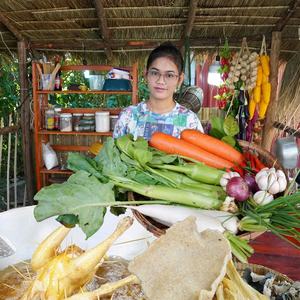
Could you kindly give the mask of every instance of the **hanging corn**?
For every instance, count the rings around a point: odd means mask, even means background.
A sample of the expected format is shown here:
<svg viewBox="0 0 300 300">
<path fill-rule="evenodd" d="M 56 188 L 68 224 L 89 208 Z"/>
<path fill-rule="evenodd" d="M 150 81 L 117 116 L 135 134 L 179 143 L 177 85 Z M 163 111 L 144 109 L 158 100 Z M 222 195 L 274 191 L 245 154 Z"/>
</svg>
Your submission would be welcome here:
<svg viewBox="0 0 300 300">
<path fill-rule="evenodd" d="M 264 83 L 263 82 L 262 87 L 263 101 L 267 104 L 269 103 L 271 94 L 271 84 L 268 82 Z"/>
<path fill-rule="evenodd" d="M 250 116 L 249 120 L 253 120 L 252 119 L 254 115 L 256 104 L 255 100 L 252 98 L 251 98 L 248 105 L 249 112 Z"/>
<path fill-rule="evenodd" d="M 261 86 L 255 86 L 254 89 L 253 94 L 253 98 L 256 103 L 259 103 L 261 98 Z"/>
<path fill-rule="evenodd" d="M 261 65 L 260 65 L 256 68 L 258 68 L 257 71 L 257 75 L 256 86 L 261 86 L 262 82 L 263 73 Z"/>
</svg>

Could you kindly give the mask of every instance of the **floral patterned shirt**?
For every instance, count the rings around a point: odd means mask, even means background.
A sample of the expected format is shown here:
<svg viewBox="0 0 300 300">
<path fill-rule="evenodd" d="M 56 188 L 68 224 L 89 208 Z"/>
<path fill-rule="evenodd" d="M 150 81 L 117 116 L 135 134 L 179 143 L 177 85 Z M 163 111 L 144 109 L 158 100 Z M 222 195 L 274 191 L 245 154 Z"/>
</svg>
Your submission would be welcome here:
<svg viewBox="0 0 300 300">
<path fill-rule="evenodd" d="M 203 128 L 197 114 L 177 103 L 173 110 L 167 113 L 161 114 L 156 114 L 149 110 L 145 101 L 132 105 L 125 108 L 120 113 L 114 128 L 113 137 L 116 138 L 129 133 L 133 134 L 135 140 L 142 135 L 148 141 L 154 132 L 163 132 L 171 135 L 180 138 L 180 133 L 185 129 L 194 129 L 203 132 Z"/>
</svg>

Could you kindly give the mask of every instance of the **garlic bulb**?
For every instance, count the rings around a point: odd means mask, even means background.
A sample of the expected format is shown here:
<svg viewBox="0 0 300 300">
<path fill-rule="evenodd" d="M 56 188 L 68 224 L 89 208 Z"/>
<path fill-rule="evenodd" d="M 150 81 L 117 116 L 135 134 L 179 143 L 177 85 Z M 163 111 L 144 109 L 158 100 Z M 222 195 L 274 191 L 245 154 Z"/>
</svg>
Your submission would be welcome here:
<svg viewBox="0 0 300 300">
<path fill-rule="evenodd" d="M 277 170 L 277 172 L 275 168 L 270 168 L 270 169 L 266 167 L 259 171 L 256 175 L 255 179 L 258 185 L 261 190 L 266 190 L 271 194 L 276 194 L 282 192 L 286 189 L 287 183 L 287 181 L 285 175 L 282 170 Z"/>
<path fill-rule="evenodd" d="M 265 191 L 257 191 L 253 196 L 253 200 L 258 204 L 265 205 L 269 203 L 274 200 L 274 196 L 271 194 Z"/>
</svg>

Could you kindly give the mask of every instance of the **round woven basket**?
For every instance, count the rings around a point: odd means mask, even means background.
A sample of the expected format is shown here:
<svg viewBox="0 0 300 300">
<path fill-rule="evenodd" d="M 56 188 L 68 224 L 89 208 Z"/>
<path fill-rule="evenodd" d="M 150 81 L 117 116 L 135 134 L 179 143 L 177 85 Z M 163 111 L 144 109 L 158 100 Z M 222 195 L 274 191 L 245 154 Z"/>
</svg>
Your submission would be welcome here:
<svg viewBox="0 0 300 300">
<path fill-rule="evenodd" d="M 196 113 L 198 113 L 202 106 L 203 100 L 203 91 L 200 87 L 196 86 L 190 86 L 183 89 L 182 92 L 181 98 L 179 103 L 183 106 Z M 173 96 L 174 100 L 178 101 L 179 97 L 179 93 L 175 93 Z"/>
<path fill-rule="evenodd" d="M 279 161 L 269 152 L 258 145 L 241 140 L 238 141 L 244 153 L 249 150 L 256 154 L 262 163 L 267 166 L 274 167 L 283 171 L 285 175 L 288 183 L 289 178 L 286 171 Z M 155 236 L 158 237 L 165 233 L 165 232 L 168 227 L 137 211 L 133 209 L 133 214 L 139 223 L 150 232 Z M 242 232 L 238 234 L 238 237 L 251 241 L 264 233 L 265 232 Z M 128 201 L 146 200 L 142 196 L 128 191 Z"/>
<path fill-rule="evenodd" d="M 234 265 L 236 269 L 240 275 L 243 275 L 244 271 L 247 267 L 250 267 L 253 272 L 258 275 L 266 275 L 270 272 L 274 273 L 275 275 L 274 284 L 276 284 L 279 282 L 283 282 L 285 281 L 289 283 L 293 284 L 294 281 L 286 276 L 286 275 L 280 273 L 276 271 L 265 267 L 260 265 L 243 263 L 239 262 L 234 262 Z"/>
</svg>

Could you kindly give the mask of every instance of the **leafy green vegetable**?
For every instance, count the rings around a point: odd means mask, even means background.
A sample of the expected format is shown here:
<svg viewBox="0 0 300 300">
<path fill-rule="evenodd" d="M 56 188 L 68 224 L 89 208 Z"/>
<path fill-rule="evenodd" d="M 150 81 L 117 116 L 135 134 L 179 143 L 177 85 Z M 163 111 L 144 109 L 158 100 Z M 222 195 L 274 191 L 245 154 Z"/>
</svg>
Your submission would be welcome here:
<svg viewBox="0 0 300 300">
<path fill-rule="evenodd" d="M 238 123 L 234 117 L 229 115 L 224 122 L 223 126 L 225 134 L 232 137 L 238 133 L 239 131 Z"/>
<path fill-rule="evenodd" d="M 211 121 L 211 123 L 212 129 L 216 129 L 221 133 L 224 135 L 225 135 L 225 132 L 223 127 L 224 125 L 224 120 L 221 118 L 217 117 L 213 117 Z"/>
<path fill-rule="evenodd" d="M 209 135 L 216 138 L 220 140 L 226 135 L 224 134 L 217 129 L 216 128 L 212 128 L 209 132 Z"/>
<path fill-rule="evenodd" d="M 115 202 L 113 187 L 113 183 L 109 182 L 105 184 L 101 183 L 96 177 L 87 172 L 81 170 L 74 174 L 65 182 L 61 184 L 54 184 L 43 188 L 35 195 L 34 199 L 40 202 L 38 204 L 34 210 L 34 215 L 37 221 L 41 221 L 50 217 L 59 215 L 72 214 L 78 217 L 79 225 L 88 238 L 94 234 L 99 229 L 103 223 L 103 219 L 106 212 L 106 207 L 96 205 L 102 202 L 106 202 L 107 206 L 111 203 Z M 65 222 L 69 221 L 68 217 L 66 217 Z"/>
</svg>

